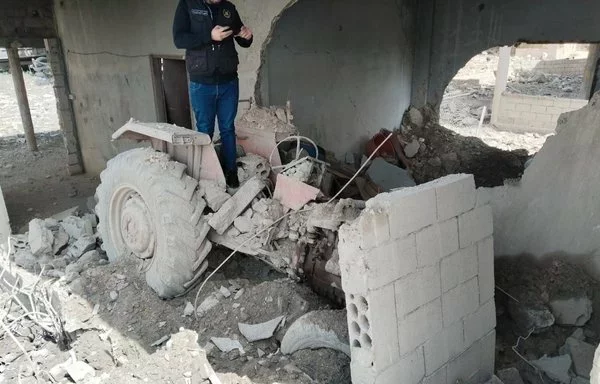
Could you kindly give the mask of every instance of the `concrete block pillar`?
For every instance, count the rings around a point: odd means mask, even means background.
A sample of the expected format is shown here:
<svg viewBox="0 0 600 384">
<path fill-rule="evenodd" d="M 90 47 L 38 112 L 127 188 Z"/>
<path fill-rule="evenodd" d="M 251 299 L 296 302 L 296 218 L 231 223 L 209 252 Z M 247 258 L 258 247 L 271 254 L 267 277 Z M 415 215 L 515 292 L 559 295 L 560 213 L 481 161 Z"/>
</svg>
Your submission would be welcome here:
<svg viewBox="0 0 600 384">
<path fill-rule="evenodd" d="M 511 49 L 513 47 L 506 46 L 500 47 L 499 58 L 499 62 L 497 71 L 496 76 L 496 81 L 494 93 L 491 123 L 494 124 L 498 123 L 499 117 L 498 113 L 500 110 L 500 100 L 503 94 L 507 87 L 508 77 L 509 72 Z"/>
<path fill-rule="evenodd" d="M 23 72 L 21 66 L 18 48 L 14 47 L 8 47 L 7 52 L 11 74 L 13 79 L 15 91 L 21 116 L 23 126 L 28 146 L 31 151 L 37 151 L 38 149 L 36 140 L 34 130 L 27 93 L 23 76 Z"/>
<path fill-rule="evenodd" d="M 67 152 L 67 167 L 69 174 L 73 175 L 83 173 L 83 164 L 81 158 L 77 129 L 75 121 L 68 83 L 66 67 L 61 44 L 59 39 L 55 38 L 45 40 L 46 49 L 48 54 L 48 60 L 54 79 L 54 90 L 57 103 L 57 109 L 60 127 Z"/>
</svg>

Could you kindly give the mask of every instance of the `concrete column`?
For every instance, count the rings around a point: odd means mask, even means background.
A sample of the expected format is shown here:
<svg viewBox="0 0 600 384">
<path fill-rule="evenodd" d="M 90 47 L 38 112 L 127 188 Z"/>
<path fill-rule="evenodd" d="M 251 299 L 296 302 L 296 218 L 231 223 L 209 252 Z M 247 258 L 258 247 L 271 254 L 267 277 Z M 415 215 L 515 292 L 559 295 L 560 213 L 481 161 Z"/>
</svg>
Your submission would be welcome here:
<svg viewBox="0 0 600 384">
<path fill-rule="evenodd" d="M 600 44 L 591 44 L 589 50 L 589 54 L 584 73 L 584 77 L 583 82 L 581 98 L 588 100 L 592 97 L 592 89 L 598 68 L 598 61 L 600 58 Z"/>
<path fill-rule="evenodd" d="M 38 149 L 34 131 L 26 89 L 18 51 L 18 48 L 7 47 L 7 53 L 9 61 L 9 65 L 13 80 L 23 126 L 28 146 L 31 151 L 37 151 Z"/>
<path fill-rule="evenodd" d="M 45 43 L 48 56 L 48 60 L 54 79 L 54 89 L 57 102 L 57 109 L 60 127 L 67 152 L 67 166 L 69 174 L 73 175 L 83 173 L 83 167 L 81 159 L 80 150 L 77 131 L 67 78 L 67 72 L 61 45 L 59 39 L 54 38 L 52 39 L 46 39 Z"/>
<path fill-rule="evenodd" d="M 509 72 L 511 49 L 513 48 L 509 46 L 505 46 L 500 48 L 499 55 L 499 60 L 498 67 L 496 75 L 496 82 L 495 86 L 492 110 L 492 114 L 491 123 L 496 124 L 499 118 L 498 114 L 500 102 L 502 94 L 507 88 L 508 76 Z"/>
</svg>

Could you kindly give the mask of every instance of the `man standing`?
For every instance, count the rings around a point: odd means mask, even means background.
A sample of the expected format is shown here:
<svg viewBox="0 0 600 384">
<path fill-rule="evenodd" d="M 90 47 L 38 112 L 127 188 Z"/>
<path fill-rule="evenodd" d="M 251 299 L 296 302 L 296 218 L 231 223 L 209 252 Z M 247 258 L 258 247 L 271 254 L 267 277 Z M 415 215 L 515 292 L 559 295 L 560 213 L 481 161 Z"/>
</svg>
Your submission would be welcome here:
<svg viewBox="0 0 600 384">
<path fill-rule="evenodd" d="M 239 83 L 237 69 L 239 62 L 234 40 L 242 47 L 247 48 L 252 45 L 253 35 L 250 29 L 244 26 L 234 5 L 226 0 L 180 0 L 175 16 L 173 28 L 174 41 L 177 48 L 186 49 L 186 63 L 191 82 L 190 87 L 191 102 L 197 122 L 197 130 L 213 137 L 214 133 L 215 119 L 218 118 L 221 141 L 221 156 L 228 187 L 239 188 L 236 159 L 237 152 L 234 122 L 237 114 L 239 94 Z"/>
</svg>

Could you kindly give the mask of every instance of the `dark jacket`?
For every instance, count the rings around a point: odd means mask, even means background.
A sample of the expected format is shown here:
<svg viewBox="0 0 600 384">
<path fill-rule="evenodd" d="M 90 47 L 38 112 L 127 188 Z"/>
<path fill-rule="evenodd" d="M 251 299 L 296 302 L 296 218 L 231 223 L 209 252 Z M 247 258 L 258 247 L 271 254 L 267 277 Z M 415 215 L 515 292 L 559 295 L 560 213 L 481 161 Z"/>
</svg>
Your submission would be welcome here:
<svg viewBox="0 0 600 384">
<path fill-rule="evenodd" d="M 186 62 L 191 81 L 206 84 L 217 84 L 231 81 L 236 78 L 239 61 L 233 37 L 240 32 L 243 24 L 235 7 L 231 2 L 224 0 L 220 4 L 209 5 L 203 0 L 180 0 L 175 15 L 173 30 L 174 41 L 177 48 L 186 49 Z M 211 39 L 211 31 L 216 25 L 230 27 L 234 34 L 220 43 Z M 251 46 L 253 39 L 247 40 L 238 37 L 234 37 L 239 45 L 246 48 Z"/>
</svg>

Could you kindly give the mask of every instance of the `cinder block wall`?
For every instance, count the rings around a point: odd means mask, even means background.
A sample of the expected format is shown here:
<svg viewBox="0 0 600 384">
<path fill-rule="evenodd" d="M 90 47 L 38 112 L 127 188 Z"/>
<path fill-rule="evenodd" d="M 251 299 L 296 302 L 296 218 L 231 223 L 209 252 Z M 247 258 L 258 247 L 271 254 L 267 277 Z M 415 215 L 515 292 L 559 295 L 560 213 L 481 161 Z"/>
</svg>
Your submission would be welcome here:
<svg viewBox="0 0 600 384">
<path fill-rule="evenodd" d="M 494 115 L 494 125 L 499 129 L 514 132 L 532 132 L 545 134 L 554 133 L 559 118 L 562 113 L 568 112 L 579 109 L 587 105 L 588 100 L 547 97 L 543 96 L 517 95 L 515 94 L 503 93 L 500 100 L 499 107 L 499 111 L 493 111 Z"/>
<path fill-rule="evenodd" d="M 541 61 L 535 66 L 534 70 L 538 72 L 561 75 L 583 75 L 587 63 L 587 59 L 562 59 L 558 60 L 545 60 Z"/>
<path fill-rule="evenodd" d="M 357 220 L 341 229 L 339 247 L 343 286 L 346 295 L 352 359 L 352 383 L 403 384 L 454 384 L 460 379 L 465 383 L 480 384 L 490 379 L 494 368 L 495 324 L 492 211 L 487 201 L 479 201 L 472 175 L 453 175 L 420 186 L 380 195 L 367 202 L 367 208 Z"/>
</svg>

